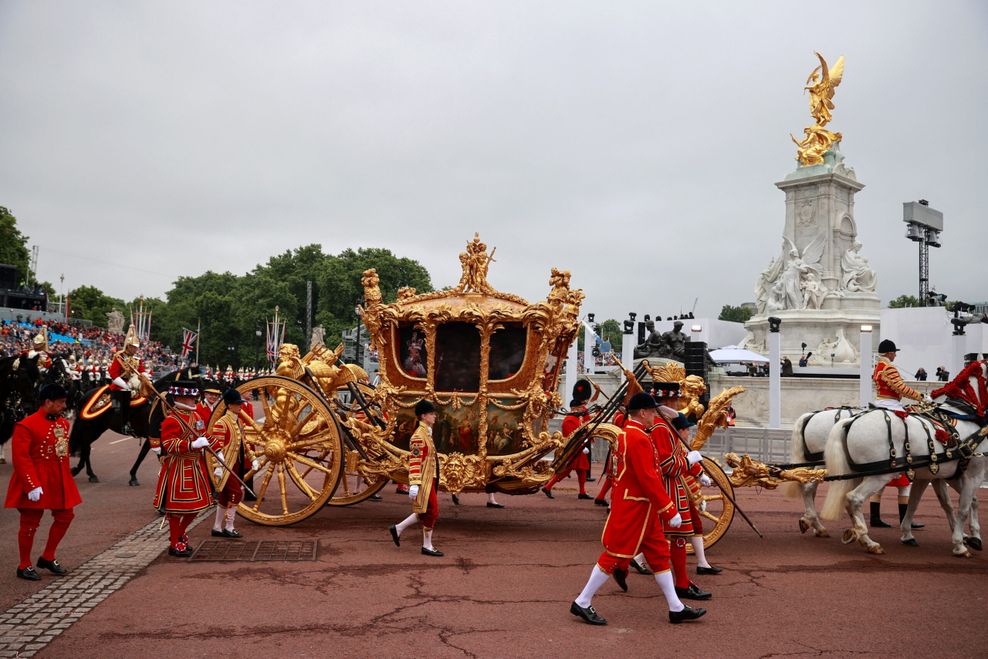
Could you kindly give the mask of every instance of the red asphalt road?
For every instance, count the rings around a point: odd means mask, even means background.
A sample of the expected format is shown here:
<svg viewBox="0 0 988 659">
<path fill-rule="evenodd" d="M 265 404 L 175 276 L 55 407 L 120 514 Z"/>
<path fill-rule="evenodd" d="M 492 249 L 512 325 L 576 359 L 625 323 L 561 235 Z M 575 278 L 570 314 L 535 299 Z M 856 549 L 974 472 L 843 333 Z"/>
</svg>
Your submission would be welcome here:
<svg viewBox="0 0 988 659">
<path fill-rule="evenodd" d="M 739 489 L 738 501 L 766 537 L 760 540 L 738 515 L 726 537 L 707 554 L 725 572 L 696 580 L 715 594 L 702 621 L 676 626 L 668 624 L 663 598 L 652 578 L 631 574 L 629 594 L 607 583 L 593 602 L 610 625 L 592 628 L 568 613 L 570 601 L 579 593 L 600 550 L 604 510 L 576 497 L 572 479 L 557 487 L 555 501 L 540 495 L 501 498 L 507 509 L 487 509 L 483 494 L 463 495 L 460 508 L 441 495 L 442 514 L 433 540 L 447 555 L 439 559 L 419 555 L 416 530 L 407 531 L 400 549 L 392 544 L 386 527 L 409 513 L 408 499 L 386 488 L 383 502 L 366 502 L 352 508 L 328 509 L 297 525 L 285 528 L 261 527 L 240 520 L 240 530 L 251 540 L 318 539 L 319 549 L 316 562 L 244 563 L 196 562 L 161 557 L 40 652 L 41 657 L 310 656 L 654 656 L 741 657 L 843 655 L 889 656 L 985 656 L 983 636 L 988 619 L 986 557 L 952 558 L 946 521 L 932 496 L 921 504 L 919 517 L 928 527 L 917 533 L 921 548 L 901 547 L 894 529 L 874 531 L 889 553 L 872 557 L 857 545 L 842 545 L 838 537 L 846 522 L 831 523 L 832 538 L 818 539 L 799 533 L 796 522 L 801 506 L 774 491 Z M 85 500 L 58 556 L 70 569 L 155 518 L 150 502 L 156 465 L 150 460 L 141 472 L 142 488 L 128 488 L 126 472 L 137 450 L 136 440 L 109 444 L 119 437 L 108 434 L 95 445 L 94 461 L 103 483 L 78 482 Z M 0 603 L 5 609 L 41 586 L 14 578 L 17 514 L 6 509 L 0 517 L 8 567 L 0 572 Z M 191 532 L 193 544 L 209 538 L 208 522 Z M 886 493 L 885 518 L 895 518 L 894 495 Z M 0 482 L 6 482 L 10 465 L 0 467 Z"/>
</svg>

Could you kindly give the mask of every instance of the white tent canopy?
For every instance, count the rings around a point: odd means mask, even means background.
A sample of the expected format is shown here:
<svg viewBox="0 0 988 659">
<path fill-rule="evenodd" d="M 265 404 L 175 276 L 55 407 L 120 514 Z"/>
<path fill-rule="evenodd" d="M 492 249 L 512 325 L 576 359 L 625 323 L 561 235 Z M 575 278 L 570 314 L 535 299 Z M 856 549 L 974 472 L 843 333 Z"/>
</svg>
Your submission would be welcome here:
<svg viewBox="0 0 988 659">
<path fill-rule="evenodd" d="M 768 363 L 769 359 L 757 353 L 732 345 L 709 351 L 709 355 L 714 362 L 721 363 L 736 363 L 745 362 Z"/>
</svg>

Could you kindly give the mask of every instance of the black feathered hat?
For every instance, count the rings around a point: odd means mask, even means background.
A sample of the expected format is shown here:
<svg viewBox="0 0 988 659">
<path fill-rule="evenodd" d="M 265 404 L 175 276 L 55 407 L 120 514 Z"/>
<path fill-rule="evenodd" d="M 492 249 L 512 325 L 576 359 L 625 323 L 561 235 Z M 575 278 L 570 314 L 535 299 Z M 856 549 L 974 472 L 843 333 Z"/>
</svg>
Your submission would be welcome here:
<svg viewBox="0 0 988 659">
<path fill-rule="evenodd" d="M 593 389 L 592 385 L 588 379 L 579 379 L 574 385 L 572 393 L 572 397 L 574 401 L 578 401 L 577 405 L 590 399 Z"/>
<path fill-rule="evenodd" d="M 883 354 L 891 352 L 897 352 L 898 349 L 893 341 L 887 339 L 883 339 L 880 343 L 878 347 L 878 353 Z"/>
<path fill-rule="evenodd" d="M 44 385 L 40 388 L 38 397 L 40 402 L 44 402 L 50 400 L 58 400 L 67 398 L 67 391 L 63 386 L 54 383 Z"/>
<path fill-rule="evenodd" d="M 223 392 L 222 396 L 225 404 L 228 405 L 242 404 L 245 402 L 240 392 L 234 388 L 230 388 Z"/>
<path fill-rule="evenodd" d="M 652 396 L 643 392 L 641 392 L 634 395 L 629 402 L 627 408 L 629 412 L 645 409 L 653 409 L 658 407 L 658 404 Z"/>
<path fill-rule="evenodd" d="M 423 399 L 416 403 L 414 410 L 416 417 L 420 417 L 426 414 L 437 412 L 435 406 L 428 399 Z"/>
</svg>

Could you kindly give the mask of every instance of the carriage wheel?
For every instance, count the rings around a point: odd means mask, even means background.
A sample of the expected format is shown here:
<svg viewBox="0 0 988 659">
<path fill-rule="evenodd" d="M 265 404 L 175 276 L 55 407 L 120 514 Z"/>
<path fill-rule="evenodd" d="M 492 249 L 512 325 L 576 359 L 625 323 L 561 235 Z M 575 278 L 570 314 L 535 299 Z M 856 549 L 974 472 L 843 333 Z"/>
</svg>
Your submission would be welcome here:
<svg viewBox="0 0 988 659">
<path fill-rule="evenodd" d="M 339 486 L 327 505 L 334 506 L 347 506 L 356 504 L 368 499 L 382 490 L 390 480 L 386 477 L 382 476 L 376 479 L 368 480 L 361 474 L 357 468 L 360 458 L 359 452 L 354 450 L 346 450 L 344 465 L 344 471 Z M 338 391 L 338 399 L 352 410 L 357 403 L 350 400 L 349 390 L 345 387 L 341 387 Z M 374 388 L 364 383 L 355 383 L 367 399 L 371 398 Z"/>
<path fill-rule="evenodd" d="M 250 380 L 236 388 L 253 407 L 253 423 L 245 423 L 245 442 L 260 464 L 257 473 L 251 468 L 245 475 L 244 481 L 252 479 L 257 501 L 241 501 L 237 511 L 244 517 L 262 525 L 285 526 L 306 519 L 324 506 L 337 488 L 343 468 L 343 445 L 333 412 L 319 394 L 297 381 L 279 376 L 268 376 Z"/>
<path fill-rule="evenodd" d="M 702 489 L 702 499 L 698 504 L 704 528 L 704 548 L 708 549 L 718 542 L 727 532 L 733 520 L 735 511 L 734 498 L 734 488 L 727 475 L 717 463 L 708 457 L 704 457 L 701 464 L 704 470 L 711 479 L 715 481 L 714 485 Z M 730 495 L 731 499 L 726 497 L 717 484 L 721 486 Z M 687 544 L 688 553 L 693 553 L 692 544 Z"/>
</svg>

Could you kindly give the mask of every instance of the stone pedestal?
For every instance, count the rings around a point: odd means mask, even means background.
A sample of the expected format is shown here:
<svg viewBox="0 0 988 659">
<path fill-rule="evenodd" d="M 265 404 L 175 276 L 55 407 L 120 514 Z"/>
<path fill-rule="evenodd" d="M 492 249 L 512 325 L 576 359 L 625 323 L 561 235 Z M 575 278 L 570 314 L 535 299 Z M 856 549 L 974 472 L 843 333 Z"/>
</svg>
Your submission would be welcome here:
<svg viewBox="0 0 988 659">
<path fill-rule="evenodd" d="M 765 354 L 769 316 L 782 319 L 781 353 L 795 364 L 803 352 L 813 352 L 810 365 L 848 365 L 859 364 L 859 337 L 861 324 L 872 325 L 877 337 L 881 301 L 875 292 L 876 276 L 860 253 L 854 214 L 854 195 L 865 186 L 856 180 L 854 170 L 844 165 L 843 157 L 836 148 L 827 153 L 823 164 L 799 168 L 775 185 L 786 194 L 786 214 L 781 253 L 761 275 L 756 286 L 756 314 L 745 325 L 748 335 L 743 343 L 746 348 Z"/>
</svg>

